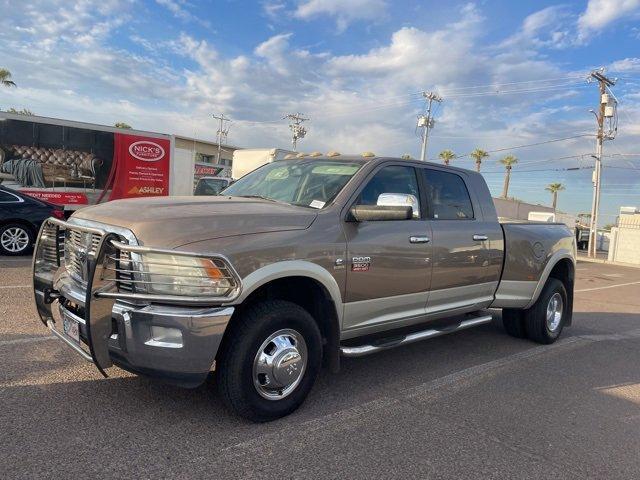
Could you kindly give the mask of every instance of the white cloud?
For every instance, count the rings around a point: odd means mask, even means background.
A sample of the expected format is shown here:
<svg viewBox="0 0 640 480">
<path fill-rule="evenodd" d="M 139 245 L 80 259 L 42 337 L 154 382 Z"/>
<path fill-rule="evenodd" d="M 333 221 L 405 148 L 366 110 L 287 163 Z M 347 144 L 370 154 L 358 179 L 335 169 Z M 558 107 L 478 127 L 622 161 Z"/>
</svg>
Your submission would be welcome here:
<svg viewBox="0 0 640 480">
<path fill-rule="evenodd" d="M 157 4 L 162 6 L 168 9 L 172 13 L 174 17 L 186 22 L 194 22 L 206 27 L 210 26 L 209 22 L 202 19 L 188 10 L 186 6 L 186 2 L 183 0 L 155 0 Z"/>
<path fill-rule="evenodd" d="M 339 31 L 345 30 L 350 23 L 357 20 L 379 20 L 386 15 L 388 5 L 386 0 L 302 0 L 297 7 L 294 13 L 295 17 L 307 20 L 324 15 L 335 17 Z"/>
<path fill-rule="evenodd" d="M 600 31 L 613 22 L 629 15 L 638 13 L 640 9 L 640 0 L 589 0 L 586 10 L 580 16 L 578 20 L 579 36 L 583 40 L 590 36 L 592 33 Z"/>
<path fill-rule="evenodd" d="M 262 5 L 263 10 L 268 18 L 272 20 L 277 20 L 281 18 L 285 11 L 286 5 L 282 1 L 274 0 L 265 1 Z"/>
<path fill-rule="evenodd" d="M 545 8 L 527 16 L 522 23 L 521 27 L 517 32 L 502 43 L 502 47 L 510 47 L 531 48 L 538 49 L 542 47 L 555 48 L 564 48 L 572 45 L 575 39 L 572 24 L 575 20 L 564 5 L 558 5 Z"/>
<path fill-rule="evenodd" d="M 632 57 L 619 60 L 614 62 L 610 64 L 609 69 L 614 72 L 629 73 L 640 73 L 640 58 L 635 57 L 631 58 Z"/>
</svg>

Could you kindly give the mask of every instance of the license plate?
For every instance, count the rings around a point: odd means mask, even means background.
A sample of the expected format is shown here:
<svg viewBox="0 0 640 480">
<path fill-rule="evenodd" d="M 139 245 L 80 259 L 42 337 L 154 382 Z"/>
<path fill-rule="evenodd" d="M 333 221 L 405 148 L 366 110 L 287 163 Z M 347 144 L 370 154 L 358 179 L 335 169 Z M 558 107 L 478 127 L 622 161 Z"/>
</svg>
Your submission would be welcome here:
<svg viewBox="0 0 640 480">
<path fill-rule="evenodd" d="M 67 336 L 72 339 L 79 344 L 80 339 L 79 334 L 79 326 L 78 322 L 71 318 L 64 316 L 63 319 L 63 333 Z"/>
</svg>

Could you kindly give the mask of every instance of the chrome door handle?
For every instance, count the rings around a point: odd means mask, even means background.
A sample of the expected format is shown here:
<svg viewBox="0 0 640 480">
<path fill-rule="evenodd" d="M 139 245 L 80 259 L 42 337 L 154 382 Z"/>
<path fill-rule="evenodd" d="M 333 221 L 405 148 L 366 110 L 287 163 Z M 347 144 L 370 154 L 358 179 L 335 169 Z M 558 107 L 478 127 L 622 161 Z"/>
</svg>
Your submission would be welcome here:
<svg viewBox="0 0 640 480">
<path fill-rule="evenodd" d="M 430 242 L 430 238 L 426 236 L 410 236 L 409 238 L 409 242 L 413 244 L 420 243 L 426 243 Z"/>
<path fill-rule="evenodd" d="M 473 240 L 476 241 L 484 241 L 488 240 L 488 237 L 485 235 L 474 234 L 473 236 Z"/>
</svg>

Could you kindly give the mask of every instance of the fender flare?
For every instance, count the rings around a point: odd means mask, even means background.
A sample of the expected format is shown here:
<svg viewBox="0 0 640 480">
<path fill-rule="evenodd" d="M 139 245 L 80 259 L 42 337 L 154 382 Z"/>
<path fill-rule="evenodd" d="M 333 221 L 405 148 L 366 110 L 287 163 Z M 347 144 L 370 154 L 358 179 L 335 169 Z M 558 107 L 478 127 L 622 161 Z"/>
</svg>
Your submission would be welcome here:
<svg viewBox="0 0 640 480">
<path fill-rule="evenodd" d="M 339 330 L 342 328 L 343 306 L 341 291 L 336 281 L 330 273 L 324 268 L 312 262 L 301 260 L 286 260 L 267 265 L 254 271 L 242 279 L 242 291 L 239 297 L 232 304 L 240 304 L 252 293 L 262 286 L 274 280 L 289 277 L 306 277 L 315 280 L 325 288 L 333 301 Z"/>
<path fill-rule="evenodd" d="M 548 260 L 537 284 L 532 298 L 528 304 L 523 308 L 530 308 L 538 299 L 549 277 L 551 272 L 558 262 L 564 259 L 569 259 L 575 268 L 576 261 L 572 251 L 565 249 L 561 249 L 553 254 Z"/>
</svg>

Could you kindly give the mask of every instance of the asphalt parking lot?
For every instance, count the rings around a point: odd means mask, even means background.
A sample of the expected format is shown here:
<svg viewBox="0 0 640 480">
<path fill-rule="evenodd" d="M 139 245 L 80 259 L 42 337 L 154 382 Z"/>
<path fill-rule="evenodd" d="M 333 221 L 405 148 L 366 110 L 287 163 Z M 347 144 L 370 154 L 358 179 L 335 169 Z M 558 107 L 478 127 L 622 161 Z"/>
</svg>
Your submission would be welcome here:
<svg viewBox="0 0 640 480">
<path fill-rule="evenodd" d="M 46 332 L 35 313 L 31 301 L 29 259 L 0 259 L 0 478 L 374 478 L 639 478 L 640 466 L 640 269 L 582 262 L 578 263 L 574 324 L 555 345 L 541 346 L 505 335 L 498 315 L 494 323 L 359 359 L 345 359 L 340 374 L 323 373 L 306 403 L 292 416 L 267 424 L 255 425 L 228 414 L 210 384 L 190 391 L 154 383 L 113 368 L 108 380 Z"/>
</svg>

